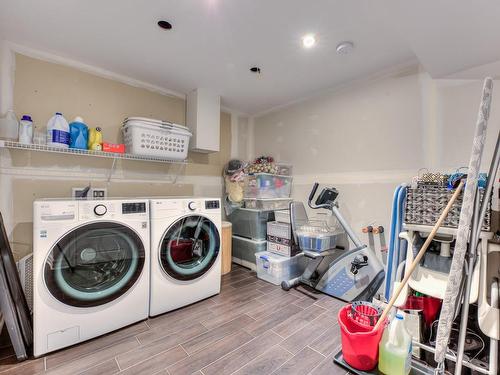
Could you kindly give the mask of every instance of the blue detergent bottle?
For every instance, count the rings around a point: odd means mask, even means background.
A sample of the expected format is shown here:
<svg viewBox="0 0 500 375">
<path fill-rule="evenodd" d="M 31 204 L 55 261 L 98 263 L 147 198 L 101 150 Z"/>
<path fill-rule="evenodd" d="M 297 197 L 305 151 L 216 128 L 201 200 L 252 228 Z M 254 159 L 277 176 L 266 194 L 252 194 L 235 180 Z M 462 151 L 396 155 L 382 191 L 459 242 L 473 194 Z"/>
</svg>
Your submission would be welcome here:
<svg viewBox="0 0 500 375">
<path fill-rule="evenodd" d="M 81 117 L 77 117 L 69 124 L 70 132 L 70 148 L 78 149 L 82 149 L 86 150 L 88 141 L 88 128 Z"/>
</svg>

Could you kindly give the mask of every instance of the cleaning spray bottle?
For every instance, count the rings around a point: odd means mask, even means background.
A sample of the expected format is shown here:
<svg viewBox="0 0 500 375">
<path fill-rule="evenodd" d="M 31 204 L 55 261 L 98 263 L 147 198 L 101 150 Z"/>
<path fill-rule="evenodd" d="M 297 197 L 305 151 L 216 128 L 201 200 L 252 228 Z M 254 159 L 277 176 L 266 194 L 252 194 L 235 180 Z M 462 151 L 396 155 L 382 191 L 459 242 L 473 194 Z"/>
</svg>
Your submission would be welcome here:
<svg viewBox="0 0 500 375">
<path fill-rule="evenodd" d="M 399 311 L 388 327 L 386 327 L 379 345 L 379 355 L 378 370 L 387 375 L 408 375 L 411 369 L 412 343 L 412 338 L 405 326 L 403 314 Z"/>
</svg>

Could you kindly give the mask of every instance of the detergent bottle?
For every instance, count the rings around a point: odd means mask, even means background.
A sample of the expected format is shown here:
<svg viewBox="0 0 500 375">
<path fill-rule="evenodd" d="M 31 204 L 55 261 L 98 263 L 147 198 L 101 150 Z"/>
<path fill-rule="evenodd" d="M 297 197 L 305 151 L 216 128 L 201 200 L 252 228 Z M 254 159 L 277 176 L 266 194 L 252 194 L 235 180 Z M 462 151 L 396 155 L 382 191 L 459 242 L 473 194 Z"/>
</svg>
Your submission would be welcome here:
<svg viewBox="0 0 500 375">
<path fill-rule="evenodd" d="M 101 128 L 99 127 L 95 127 L 97 128 L 92 128 L 89 130 L 88 143 L 88 148 L 89 150 L 100 151 L 102 150 L 102 144 L 103 140 Z"/>
<path fill-rule="evenodd" d="M 70 148 L 81 149 L 86 150 L 88 141 L 88 128 L 81 117 L 77 117 L 69 124 L 70 130 Z"/>
<path fill-rule="evenodd" d="M 403 315 L 402 313 L 398 312 L 393 320 L 388 327 L 386 327 L 379 345 L 379 355 L 378 370 L 387 375 L 408 375 L 411 369 L 412 343 L 411 335 L 408 332 L 405 326 Z"/>
<path fill-rule="evenodd" d="M 65 148 L 69 148 L 70 141 L 69 124 L 59 111 L 47 122 L 47 146 Z"/>
</svg>

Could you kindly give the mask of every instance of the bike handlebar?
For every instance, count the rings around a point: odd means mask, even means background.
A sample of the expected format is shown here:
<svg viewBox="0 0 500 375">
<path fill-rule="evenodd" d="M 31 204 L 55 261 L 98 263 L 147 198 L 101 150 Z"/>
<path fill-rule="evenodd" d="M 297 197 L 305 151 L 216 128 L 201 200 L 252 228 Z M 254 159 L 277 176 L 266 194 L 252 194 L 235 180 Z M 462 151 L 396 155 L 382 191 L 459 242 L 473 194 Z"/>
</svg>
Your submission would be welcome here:
<svg viewBox="0 0 500 375">
<path fill-rule="evenodd" d="M 317 191 L 319 185 L 316 181 L 311 191 L 308 200 L 310 206 L 311 204 L 313 199 Z"/>
</svg>

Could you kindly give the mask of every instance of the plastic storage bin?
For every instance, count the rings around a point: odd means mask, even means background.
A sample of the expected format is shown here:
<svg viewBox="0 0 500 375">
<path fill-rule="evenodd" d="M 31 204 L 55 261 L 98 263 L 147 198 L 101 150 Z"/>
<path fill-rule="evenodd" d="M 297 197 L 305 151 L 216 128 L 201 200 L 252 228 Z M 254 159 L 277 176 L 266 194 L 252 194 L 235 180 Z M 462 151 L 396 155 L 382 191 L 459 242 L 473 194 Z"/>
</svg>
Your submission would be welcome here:
<svg viewBox="0 0 500 375">
<path fill-rule="evenodd" d="M 233 234 L 255 240 L 266 240 L 267 222 L 274 220 L 274 211 L 249 209 L 237 209 L 228 216 L 228 220 L 233 224 Z"/>
<path fill-rule="evenodd" d="M 328 227 L 325 222 L 312 223 L 314 222 L 309 222 L 309 224 L 301 227 L 296 231 L 301 250 L 320 252 L 330 249 L 335 248 L 337 240 L 337 236 L 343 232 L 338 229 Z"/>
<path fill-rule="evenodd" d="M 269 199 L 247 198 L 243 198 L 244 202 L 245 208 L 255 209 L 268 210 L 281 210 L 288 209 L 289 205 L 292 200 L 291 198 L 283 198 Z"/>
<path fill-rule="evenodd" d="M 266 247 L 267 241 L 257 241 L 233 235 L 232 238 L 232 259 L 234 263 L 238 264 L 256 271 L 255 254 L 259 252 L 265 251 Z"/>
<path fill-rule="evenodd" d="M 183 126 L 158 120 L 129 118 L 124 121 L 122 129 L 124 141 L 127 153 L 137 155 L 149 156 L 173 160 L 183 160 L 187 158 L 189 146 L 189 141 L 192 135 L 188 128 Z"/>
<path fill-rule="evenodd" d="M 293 166 L 290 164 L 278 163 L 276 164 L 277 170 L 277 174 L 287 176 L 292 176 L 293 172 Z"/>
<path fill-rule="evenodd" d="M 257 277 L 261 279 L 276 285 L 280 285 L 282 281 L 291 279 L 300 276 L 304 271 L 306 263 L 302 253 L 288 258 L 265 251 L 264 252 L 255 253 Z"/>
<path fill-rule="evenodd" d="M 268 174 L 269 173 L 254 173 L 256 174 L 249 175 L 245 177 L 244 192 L 244 196 L 247 198 L 290 198 L 292 182 L 292 177 L 288 176 Z"/>
</svg>

